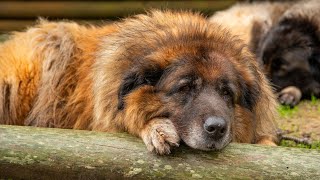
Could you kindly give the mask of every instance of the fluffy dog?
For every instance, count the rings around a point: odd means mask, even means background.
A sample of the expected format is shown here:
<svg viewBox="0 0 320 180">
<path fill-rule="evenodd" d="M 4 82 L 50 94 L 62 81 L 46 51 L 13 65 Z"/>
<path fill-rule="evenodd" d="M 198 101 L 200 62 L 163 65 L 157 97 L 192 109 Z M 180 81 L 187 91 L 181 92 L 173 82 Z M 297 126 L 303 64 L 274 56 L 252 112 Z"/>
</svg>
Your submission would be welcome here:
<svg viewBox="0 0 320 180">
<path fill-rule="evenodd" d="M 185 12 L 153 11 L 145 15 L 138 15 L 108 26 L 96 27 L 88 27 L 69 22 L 42 22 L 37 26 L 21 33 L 15 33 L 10 40 L 0 46 L 0 123 L 5 124 L 28 125 L 44 127 L 83 129 L 110 132 L 126 131 L 142 138 L 149 150 L 162 154 L 170 153 L 171 148 L 179 145 L 180 139 L 193 148 L 204 150 L 219 150 L 226 146 L 230 141 L 246 143 L 256 143 L 273 145 L 276 140 L 275 126 L 273 122 L 276 105 L 271 88 L 250 52 L 244 46 L 242 42 L 214 23 L 210 23 L 200 15 Z"/>
<path fill-rule="evenodd" d="M 280 92 L 280 101 L 281 103 L 293 106 L 299 102 L 301 98 L 310 98 L 312 94 L 320 98 L 320 17 L 320 1 L 316 0 L 311 1 L 302 1 L 298 3 L 284 13 L 279 22 L 272 27 L 267 34 L 261 41 L 258 50 L 258 57 L 263 61 L 267 74 Z"/>
</svg>

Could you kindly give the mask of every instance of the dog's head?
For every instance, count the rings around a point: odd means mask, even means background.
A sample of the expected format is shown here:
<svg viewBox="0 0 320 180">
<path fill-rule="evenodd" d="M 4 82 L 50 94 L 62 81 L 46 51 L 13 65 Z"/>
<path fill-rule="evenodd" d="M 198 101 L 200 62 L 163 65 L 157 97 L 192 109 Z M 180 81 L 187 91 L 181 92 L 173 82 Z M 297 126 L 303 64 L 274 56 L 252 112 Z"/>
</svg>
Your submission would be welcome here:
<svg viewBox="0 0 320 180">
<path fill-rule="evenodd" d="M 256 62 L 252 57 L 248 50 L 243 48 L 243 43 L 237 39 L 233 38 L 230 34 L 213 23 L 209 23 L 200 16 L 177 14 L 172 14 L 172 18 L 167 16 L 157 16 L 157 23 L 150 18 L 144 17 L 143 29 L 137 33 L 129 33 L 122 35 L 132 39 L 132 41 L 126 41 L 125 53 L 120 53 L 124 56 L 116 62 L 125 64 L 126 70 L 121 82 L 118 95 L 118 111 L 125 111 L 132 115 L 134 111 L 147 121 L 156 118 L 169 118 L 175 126 L 181 139 L 188 145 L 194 148 L 205 150 L 222 149 L 231 141 L 233 134 L 233 125 L 236 118 L 236 109 L 241 108 L 247 112 L 254 112 L 260 91 L 259 80 L 261 74 L 257 68 Z M 147 24 L 145 20 L 149 20 L 153 23 Z"/>
<path fill-rule="evenodd" d="M 289 86 L 295 86 L 299 88 L 305 96 L 311 94 L 320 95 L 320 43 L 319 39 L 320 35 L 318 26 L 312 20 L 298 17 L 296 18 L 284 19 L 281 21 L 270 30 L 260 45 L 259 56 L 266 69 L 268 75 L 278 90 L 282 89 Z"/>
</svg>

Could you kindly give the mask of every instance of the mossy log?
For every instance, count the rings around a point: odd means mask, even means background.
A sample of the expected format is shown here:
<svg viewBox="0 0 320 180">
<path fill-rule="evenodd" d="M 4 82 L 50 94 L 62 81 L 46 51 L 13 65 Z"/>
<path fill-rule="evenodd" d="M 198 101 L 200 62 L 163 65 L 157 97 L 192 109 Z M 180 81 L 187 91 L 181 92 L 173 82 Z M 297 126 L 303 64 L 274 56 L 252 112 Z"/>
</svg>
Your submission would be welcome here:
<svg viewBox="0 0 320 180">
<path fill-rule="evenodd" d="M 210 178 L 219 179 L 318 179 L 320 176 L 320 151 L 294 148 L 260 146 L 256 145 L 242 144 L 231 144 L 226 148 L 219 152 L 207 152 L 196 150 L 183 146 L 176 149 L 171 155 L 165 156 L 158 156 L 152 153 L 149 153 L 141 140 L 124 133 L 110 133 L 76 130 L 41 128 L 0 125 L 0 178 L 19 179 L 124 179 L 128 178 L 139 179 L 181 179 L 202 178 L 206 179 Z"/>
</svg>

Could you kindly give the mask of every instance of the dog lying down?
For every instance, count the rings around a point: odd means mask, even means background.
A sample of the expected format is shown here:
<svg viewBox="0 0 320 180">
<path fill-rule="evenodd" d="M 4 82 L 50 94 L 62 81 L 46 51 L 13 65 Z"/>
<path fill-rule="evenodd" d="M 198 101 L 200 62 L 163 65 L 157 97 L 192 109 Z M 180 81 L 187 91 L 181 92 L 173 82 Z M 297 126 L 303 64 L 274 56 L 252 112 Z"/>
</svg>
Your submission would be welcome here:
<svg viewBox="0 0 320 180">
<path fill-rule="evenodd" d="M 14 33 L 10 39 L 0 46 L 0 124 L 26 125 L 44 127 L 80 129 L 109 132 L 126 132 L 142 138 L 148 149 L 159 154 L 167 154 L 182 141 L 192 148 L 204 150 L 220 150 L 231 142 L 252 143 L 275 145 L 276 139 L 274 120 L 276 103 L 271 88 L 253 56 L 244 46 L 242 42 L 214 23 L 210 23 L 200 15 L 187 12 L 155 11 L 142 15 L 138 15 L 113 24 L 99 27 L 79 25 L 73 22 L 50 22 L 44 21 L 24 32 Z"/>
</svg>

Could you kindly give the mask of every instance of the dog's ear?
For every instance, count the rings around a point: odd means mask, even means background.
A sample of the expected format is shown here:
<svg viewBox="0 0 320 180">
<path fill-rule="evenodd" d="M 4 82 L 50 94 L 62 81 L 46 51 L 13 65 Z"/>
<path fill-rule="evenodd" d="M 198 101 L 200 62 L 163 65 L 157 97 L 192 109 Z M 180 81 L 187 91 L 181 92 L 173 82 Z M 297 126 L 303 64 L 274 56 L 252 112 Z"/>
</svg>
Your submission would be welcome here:
<svg viewBox="0 0 320 180">
<path fill-rule="evenodd" d="M 320 47 L 315 47 L 317 48 L 314 48 L 313 52 L 310 58 L 309 57 L 309 62 L 311 70 L 311 71 L 318 80 L 320 80 Z"/>
<path fill-rule="evenodd" d="M 243 107 L 250 110 L 251 111 L 253 111 L 253 107 L 254 108 L 259 97 L 260 91 L 260 89 L 257 83 L 255 82 L 252 84 L 246 83 L 248 82 L 241 81 L 240 84 L 241 90 L 240 94 L 239 101 L 238 103 Z"/>
<path fill-rule="evenodd" d="M 313 50 L 311 57 L 309 58 L 309 62 L 311 66 L 315 66 L 319 67 L 320 63 L 320 45 L 319 43 L 319 47 L 315 47 Z"/>
<path fill-rule="evenodd" d="M 259 53 L 259 49 L 261 45 L 261 43 L 265 37 L 267 33 L 271 26 L 271 23 L 267 21 L 259 22 L 261 21 L 254 21 L 252 26 L 251 33 L 251 38 L 249 47 L 251 51 L 255 54 L 257 54 Z M 263 63 L 261 62 L 260 62 L 258 63 Z"/>
<path fill-rule="evenodd" d="M 124 77 L 120 86 L 118 94 L 118 109 L 121 110 L 124 108 L 124 100 L 125 96 L 135 89 L 141 86 L 146 85 L 155 86 L 161 77 L 163 73 L 163 71 L 159 66 L 151 65 L 147 66 L 140 65 L 133 67 Z"/>
</svg>

